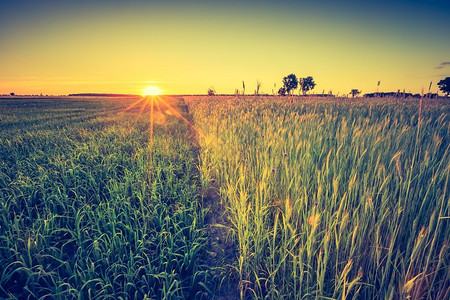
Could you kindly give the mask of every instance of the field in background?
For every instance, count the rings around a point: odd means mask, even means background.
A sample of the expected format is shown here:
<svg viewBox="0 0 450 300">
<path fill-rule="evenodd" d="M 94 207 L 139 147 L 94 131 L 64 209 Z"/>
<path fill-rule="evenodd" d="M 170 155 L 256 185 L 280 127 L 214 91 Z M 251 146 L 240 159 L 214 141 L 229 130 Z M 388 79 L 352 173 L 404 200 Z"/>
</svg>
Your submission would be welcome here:
<svg viewBox="0 0 450 300">
<path fill-rule="evenodd" d="M 202 184 L 207 188 L 211 182 L 218 187 L 221 201 L 227 209 L 226 215 L 231 221 L 230 234 L 237 246 L 238 254 L 232 265 L 241 298 L 294 299 L 369 299 L 406 298 L 447 299 L 450 295 L 449 258 L 449 198 L 448 183 L 450 167 L 449 139 L 450 135 L 450 104 L 444 100 L 425 100 L 421 108 L 418 100 L 376 99 L 332 99 L 233 97 L 194 97 L 186 99 L 199 133 L 201 149 L 200 155 Z"/>
<path fill-rule="evenodd" d="M 206 239 L 202 230 L 204 213 L 199 204 L 196 163 L 198 150 L 190 141 L 188 127 L 163 105 L 155 106 L 153 144 L 152 182 L 149 186 L 149 133 L 150 108 L 142 101 L 130 108 L 137 99 L 96 98 L 63 98 L 59 99 L 0 99 L 0 298 L 33 298 L 86 299 L 125 298 L 180 299 L 202 295 L 206 274 L 199 261 Z M 170 104 L 185 115 L 178 99 L 173 99 Z"/>
</svg>

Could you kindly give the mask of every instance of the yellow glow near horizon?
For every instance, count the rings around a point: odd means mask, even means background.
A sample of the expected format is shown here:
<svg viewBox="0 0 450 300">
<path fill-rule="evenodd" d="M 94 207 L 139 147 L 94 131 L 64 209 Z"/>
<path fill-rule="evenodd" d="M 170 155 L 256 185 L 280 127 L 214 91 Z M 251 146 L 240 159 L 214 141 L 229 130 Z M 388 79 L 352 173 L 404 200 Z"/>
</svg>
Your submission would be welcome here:
<svg viewBox="0 0 450 300">
<path fill-rule="evenodd" d="M 162 95 L 163 92 L 159 87 L 155 86 L 147 86 L 146 88 L 142 89 L 142 95 L 145 96 L 155 96 Z"/>
</svg>

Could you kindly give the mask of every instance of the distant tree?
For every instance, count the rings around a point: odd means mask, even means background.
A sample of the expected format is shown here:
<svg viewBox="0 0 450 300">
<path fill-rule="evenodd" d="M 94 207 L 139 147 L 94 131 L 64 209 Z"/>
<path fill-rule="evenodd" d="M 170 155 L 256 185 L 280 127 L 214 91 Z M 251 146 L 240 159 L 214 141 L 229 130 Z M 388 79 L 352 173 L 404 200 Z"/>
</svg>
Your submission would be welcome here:
<svg viewBox="0 0 450 300">
<path fill-rule="evenodd" d="M 243 91 L 242 89 L 242 94 L 244 97 L 245 93 L 245 83 L 246 82 L 242 81 Z"/>
<path fill-rule="evenodd" d="M 446 94 L 447 98 L 449 96 L 450 92 L 450 77 L 446 77 L 445 79 L 439 81 L 438 84 L 439 88 L 442 92 Z"/>
<path fill-rule="evenodd" d="M 285 87 L 284 86 L 282 87 L 278 90 L 278 95 L 283 96 L 285 96 L 287 91 Z"/>
<path fill-rule="evenodd" d="M 289 95 L 290 95 L 292 90 L 295 90 L 298 86 L 298 79 L 295 74 L 289 74 L 283 78 L 283 83 L 285 90 L 285 92 Z M 280 92 L 281 88 L 279 91 Z"/>
<path fill-rule="evenodd" d="M 361 93 L 362 92 L 357 89 L 352 89 L 350 93 L 351 94 L 353 98 Z"/>
<path fill-rule="evenodd" d="M 300 88 L 303 94 L 305 95 L 309 90 L 313 90 L 316 85 L 316 84 L 314 81 L 312 76 L 309 76 L 305 78 L 300 78 Z"/>
<path fill-rule="evenodd" d="M 215 96 L 216 94 L 216 92 L 214 88 L 212 87 L 207 90 L 207 95 L 210 96 Z"/>
<path fill-rule="evenodd" d="M 239 96 L 240 93 L 238 88 L 236 88 L 234 94 L 236 95 L 234 96 Z"/>
<path fill-rule="evenodd" d="M 10 96 L 15 96 L 15 93 L 12 92 L 11 91 Z"/>
</svg>

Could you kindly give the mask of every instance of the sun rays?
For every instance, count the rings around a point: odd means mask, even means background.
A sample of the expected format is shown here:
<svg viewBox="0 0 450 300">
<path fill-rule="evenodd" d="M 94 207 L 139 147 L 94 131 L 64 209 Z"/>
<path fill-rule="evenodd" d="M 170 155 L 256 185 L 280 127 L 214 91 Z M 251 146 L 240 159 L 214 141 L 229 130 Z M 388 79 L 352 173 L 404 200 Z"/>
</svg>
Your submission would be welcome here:
<svg viewBox="0 0 450 300">
<path fill-rule="evenodd" d="M 199 129 L 194 126 L 182 113 L 178 104 L 180 100 L 174 97 L 157 95 L 145 95 L 138 99 L 127 107 L 122 110 L 119 114 L 130 113 L 137 113 L 137 117 L 133 118 L 136 121 L 141 118 L 144 114 L 148 112 L 149 132 L 148 134 L 149 138 L 148 145 L 149 157 L 149 164 L 148 181 L 151 185 L 152 175 L 153 148 L 154 140 L 154 127 L 155 123 L 160 126 L 166 126 L 166 118 L 175 118 L 185 123 L 194 134 L 199 136 L 203 136 Z M 152 90 L 148 90 L 147 92 L 152 92 Z"/>
</svg>

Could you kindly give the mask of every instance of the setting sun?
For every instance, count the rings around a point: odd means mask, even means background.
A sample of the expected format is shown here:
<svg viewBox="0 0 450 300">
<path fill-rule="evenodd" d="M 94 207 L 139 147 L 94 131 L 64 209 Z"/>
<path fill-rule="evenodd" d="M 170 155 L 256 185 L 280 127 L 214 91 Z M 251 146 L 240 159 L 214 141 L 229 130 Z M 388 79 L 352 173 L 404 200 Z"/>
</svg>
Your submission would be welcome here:
<svg viewBox="0 0 450 300">
<path fill-rule="evenodd" d="M 162 90 L 159 87 L 155 86 L 147 86 L 146 88 L 142 89 L 142 95 L 145 96 L 153 96 L 160 95 L 162 94 Z"/>
</svg>

